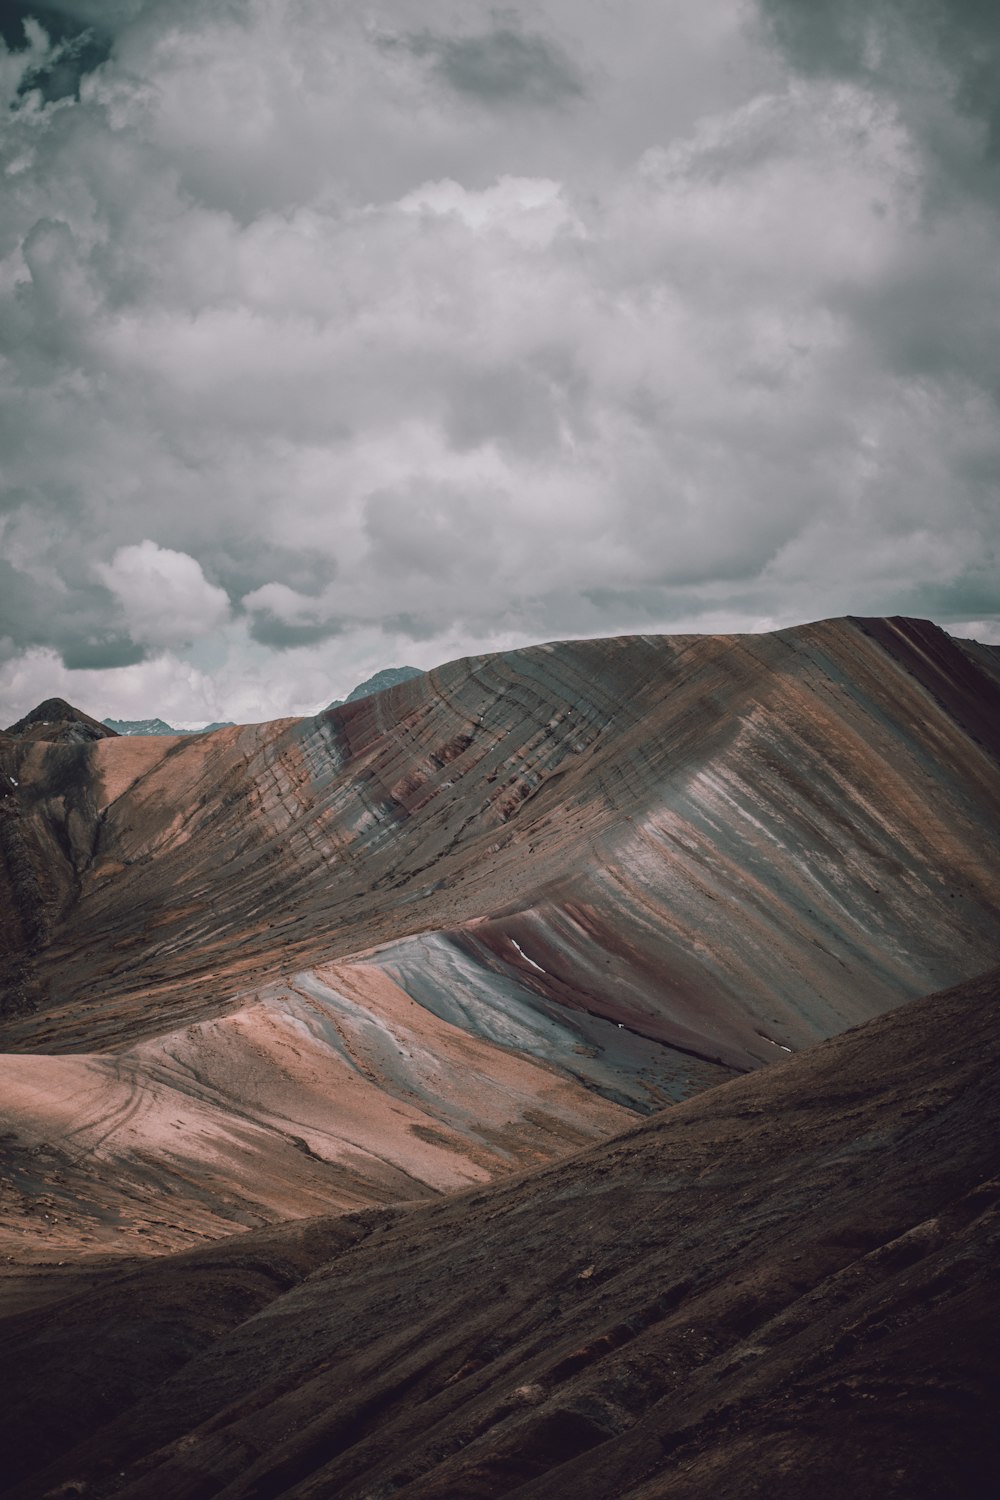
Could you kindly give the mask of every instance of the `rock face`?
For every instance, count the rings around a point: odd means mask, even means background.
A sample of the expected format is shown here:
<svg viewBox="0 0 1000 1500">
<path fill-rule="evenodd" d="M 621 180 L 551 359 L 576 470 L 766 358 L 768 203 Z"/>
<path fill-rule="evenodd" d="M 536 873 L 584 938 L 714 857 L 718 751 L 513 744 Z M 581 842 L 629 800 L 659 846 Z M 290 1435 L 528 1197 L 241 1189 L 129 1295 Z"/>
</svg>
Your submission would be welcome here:
<svg viewBox="0 0 1000 1500">
<path fill-rule="evenodd" d="M 978 1500 L 994 1493 L 1000 1443 L 994 1414 L 1000 1328 L 995 1276 L 1000 1240 L 1000 970 L 976 982 L 903 1008 L 797 1057 L 700 1095 L 564 1163 L 438 1202 L 288 1225 L 160 1260 L 59 1271 L 61 1303 L 0 1319 L 0 1412 L 10 1500 L 77 1494 L 175 1500 L 365 1500 L 390 1495 L 412 1500 L 565 1500 L 719 1500 L 904 1497 L 908 1500 Z"/>
<path fill-rule="evenodd" d="M 135 1233 L 154 1250 L 299 1214 L 437 1193 L 537 1164 L 621 1128 L 624 1120 L 770 1062 L 991 963 L 1000 933 L 1000 684 L 995 650 L 957 642 L 922 621 L 833 621 L 762 637 L 635 638 L 558 644 L 458 662 L 315 718 L 229 728 L 205 736 L 0 741 L 8 975 L 0 1068 L 0 1125 L 37 1158 L 6 1220 L 16 1243 L 99 1249 Z"/>
</svg>

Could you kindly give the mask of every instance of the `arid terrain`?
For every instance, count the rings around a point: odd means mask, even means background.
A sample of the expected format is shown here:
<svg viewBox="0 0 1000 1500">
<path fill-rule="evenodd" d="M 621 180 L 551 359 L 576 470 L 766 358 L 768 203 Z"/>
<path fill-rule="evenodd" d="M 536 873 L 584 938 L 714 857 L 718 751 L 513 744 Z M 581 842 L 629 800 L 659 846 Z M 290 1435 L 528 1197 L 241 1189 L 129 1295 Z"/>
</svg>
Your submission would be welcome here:
<svg viewBox="0 0 1000 1500">
<path fill-rule="evenodd" d="M 188 735 L 122 736 L 55 699 L 0 735 L 0 1137 L 0 1357 L 5 1496 L 215 1497 L 479 1497 L 972 1496 L 991 1494 L 997 1458 L 997 1206 L 1000 1201 L 1000 653 L 915 620 L 846 619 L 761 636 L 636 638 L 560 643 L 457 662 L 316 716 Z"/>
</svg>

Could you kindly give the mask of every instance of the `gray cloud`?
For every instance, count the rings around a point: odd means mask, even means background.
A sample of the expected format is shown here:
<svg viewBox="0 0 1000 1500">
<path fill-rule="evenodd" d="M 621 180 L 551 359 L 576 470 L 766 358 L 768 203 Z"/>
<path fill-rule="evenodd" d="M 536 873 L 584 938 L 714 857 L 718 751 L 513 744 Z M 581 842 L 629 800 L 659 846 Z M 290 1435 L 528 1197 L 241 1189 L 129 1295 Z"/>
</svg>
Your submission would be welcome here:
<svg viewBox="0 0 1000 1500">
<path fill-rule="evenodd" d="M 434 661 L 534 639 L 635 629 L 765 627 L 819 614 L 907 609 L 951 621 L 1000 619 L 995 590 L 1000 462 L 997 219 L 990 188 L 989 104 L 975 92 L 976 57 L 991 55 L 965 6 L 935 54 L 926 41 L 944 13 L 928 3 L 910 27 L 902 5 L 877 5 L 874 31 L 857 7 L 766 5 L 766 48 L 747 31 L 742 0 L 630 1 L 625 18 L 597 0 L 546 0 L 525 19 L 475 3 L 457 28 L 451 0 L 385 0 L 376 17 L 312 0 L 120 6 L 108 58 L 59 101 L 17 91 L 52 50 L 39 36 L 0 61 L 5 104 L 0 204 L 0 693 L 9 722 L 45 694 L 104 693 L 98 714 L 194 721 L 305 711 L 343 693 L 389 660 Z M 96 13 L 81 2 L 63 7 L 81 25 Z"/>
<path fill-rule="evenodd" d="M 90 670 L 111 670 L 135 665 L 147 659 L 149 652 L 145 646 L 138 645 L 128 638 L 105 637 L 90 639 L 76 639 L 63 646 L 60 653 L 64 666 L 71 671 Z"/>
<path fill-rule="evenodd" d="M 1000 221 L 1000 10 L 982 0 L 851 0 L 802 6 L 790 0 L 760 0 L 760 11 L 769 40 L 804 76 L 841 80 L 876 101 L 898 121 L 910 156 L 915 201 L 913 229 L 897 237 L 893 254 L 876 273 L 862 282 L 830 289 L 828 304 L 849 328 L 858 358 L 864 349 L 904 401 L 963 414 L 967 428 L 939 475 L 941 512 L 951 517 L 953 544 L 975 519 L 1000 510 L 1000 272 L 996 253 Z M 952 620 L 994 614 L 998 607 L 996 537 L 988 526 L 980 554 L 952 564 L 952 579 L 914 579 L 902 592 L 906 607 Z M 910 467 L 901 461 L 896 480 Z"/>
<path fill-rule="evenodd" d="M 257 644 L 283 651 L 328 641 L 342 633 L 343 625 L 336 620 L 311 623 L 297 623 L 284 621 L 265 609 L 250 612 L 250 635 Z"/>
<path fill-rule="evenodd" d="M 538 33 L 523 30 L 516 16 L 497 11 L 489 30 L 466 36 L 441 34 L 426 30 L 392 40 L 389 45 L 404 45 L 415 57 L 430 59 L 437 77 L 459 94 L 486 105 L 528 104 L 547 107 L 561 106 L 584 95 L 583 75 L 560 45 Z"/>
<path fill-rule="evenodd" d="M 318 598 L 330 587 L 338 572 L 337 559 L 327 551 L 288 547 L 275 538 L 263 548 L 258 534 L 241 537 L 224 537 L 210 551 L 213 574 L 233 600 L 239 600 L 269 582 L 277 582 L 308 598 Z M 275 500 L 275 515 L 280 514 L 280 501 Z"/>
<path fill-rule="evenodd" d="M 28 51 L 31 45 L 31 22 L 40 27 L 52 45 L 38 61 L 30 61 L 19 83 L 19 93 L 38 90 L 44 100 L 54 101 L 67 97 L 78 97 L 81 81 L 111 56 L 116 30 L 138 14 L 143 0 L 108 0 L 44 0 L 39 4 L 32 0 L 4 0 L 0 7 L 0 38 L 11 52 Z"/>
<path fill-rule="evenodd" d="M 911 130 L 945 179 L 964 188 L 1000 195 L 1000 13 L 989 0 L 826 0 L 804 5 L 795 0 L 758 0 L 762 16 L 771 37 L 796 67 L 811 74 L 848 78 L 885 93 L 900 107 Z M 955 132 L 955 118 L 974 125 L 974 134 Z"/>
</svg>

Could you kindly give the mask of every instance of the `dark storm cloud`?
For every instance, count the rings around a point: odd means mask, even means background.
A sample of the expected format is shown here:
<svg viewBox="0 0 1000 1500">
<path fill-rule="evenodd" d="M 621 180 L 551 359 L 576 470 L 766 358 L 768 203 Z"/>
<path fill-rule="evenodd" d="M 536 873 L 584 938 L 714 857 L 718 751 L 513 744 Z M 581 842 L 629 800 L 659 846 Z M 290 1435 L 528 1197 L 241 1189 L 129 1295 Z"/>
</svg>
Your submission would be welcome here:
<svg viewBox="0 0 1000 1500">
<path fill-rule="evenodd" d="M 994 560 L 985 560 L 981 568 L 968 570 L 951 583 L 919 582 L 902 591 L 894 612 L 933 618 L 943 622 L 953 621 L 986 620 L 997 611 L 997 590 Z"/>
<path fill-rule="evenodd" d="M 133 666 L 145 660 L 149 654 L 147 647 L 137 645 L 127 638 L 98 638 L 92 639 L 77 639 L 63 646 L 60 653 L 64 666 L 70 670 L 105 670 Z"/>
<path fill-rule="evenodd" d="M 847 289 L 831 297 L 831 305 L 854 321 L 859 335 L 879 348 L 891 371 L 901 377 L 941 380 L 956 376 L 973 384 L 1000 404 L 1000 347 L 993 318 L 984 315 L 984 305 L 1000 306 L 1000 256 L 993 255 L 993 243 L 967 225 L 954 242 L 951 256 L 921 252 L 919 245 L 907 263 L 898 267 L 892 277 L 866 287 Z M 969 296 L 974 286 L 978 295 Z"/>
<path fill-rule="evenodd" d="M 285 621 L 265 610 L 258 610 L 250 613 L 250 637 L 259 644 L 279 650 L 288 650 L 304 646 L 311 646 L 331 639 L 342 633 L 343 627 L 342 622 L 334 620 L 300 624 Z"/>
<path fill-rule="evenodd" d="M 459 94 L 488 105 L 525 104 L 544 106 L 561 105 L 584 95 L 584 79 L 571 58 L 557 43 L 536 32 L 522 30 L 516 18 L 507 18 L 497 12 L 491 30 L 468 36 L 450 36 L 426 30 L 397 39 L 389 45 L 403 45 L 416 57 L 429 60 L 437 76 Z"/>
<path fill-rule="evenodd" d="M 48 647 L 57 652 L 68 669 L 109 669 L 136 664 L 147 658 L 147 647 L 134 642 L 126 635 L 108 630 L 107 621 L 111 599 L 105 589 L 78 578 L 70 591 L 54 593 L 34 578 L 14 568 L 0 557 L 0 640 L 27 641 Z"/>
<path fill-rule="evenodd" d="M 12 52 L 27 50 L 30 36 L 24 22 L 32 19 L 41 26 L 53 46 L 44 60 L 26 71 L 19 86 L 21 94 L 37 89 L 47 102 L 78 95 L 81 80 L 109 58 L 113 44 L 116 7 L 82 3 L 36 3 L 32 0 L 3 0 L 0 4 L 0 36 Z"/>
<path fill-rule="evenodd" d="M 967 186 L 998 195 L 1000 190 L 1000 12 L 995 0 L 810 0 L 757 0 L 769 34 L 795 67 L 807 73 L 851 79 L 891 95 L 901 107 L 908 124 L 939 168 Z M 978 139 L 957 141 L 937 108 L 941 103 L 977 128 Z"/>
<path fill-rule="evenodd" d="M 276 582 L 308 598 L 315 598 L 322 594 L 336 578 L 338 570 L 336 559 L 324 550 L 305 547 L 290 547 L 275 540 L 263 548 L 257 535 L 234 539 L 226 538 L 209 550 L 212 573 L 233 599 L 241 598 L 267 583 Z"/>
<path fill-rule="evenodd" d="M 309 710 L 420 643 L 417 665 L 537 639 L 635 629 L 755 629 L 821 614 L 908 609 L 952 620 L 989 621 L 1000 473 L 998 226 L 990 193 L 994 102 L 980 75 L 995 53 L 986 9 L 879 0 L 870 6 L 762 0 L 768 46 L 746 25 L 747 1 L 545 0 L 503 11 L 483 0 L 381 0 L 373 9 L 310 0 L 46 0 L 65 28 L 18 27 L 14 56 L 0 50 L 4 129 L 0 143 L 0 559 L 0 690 L 10 721 L 46 692 L 72 697 L 75 673 L 91 667 L 111 715 L 205 721 Z M 100 28 L 114 40 L 107 60 L 57 103 L 17 86 L 75 36 Z"/>
</svg>

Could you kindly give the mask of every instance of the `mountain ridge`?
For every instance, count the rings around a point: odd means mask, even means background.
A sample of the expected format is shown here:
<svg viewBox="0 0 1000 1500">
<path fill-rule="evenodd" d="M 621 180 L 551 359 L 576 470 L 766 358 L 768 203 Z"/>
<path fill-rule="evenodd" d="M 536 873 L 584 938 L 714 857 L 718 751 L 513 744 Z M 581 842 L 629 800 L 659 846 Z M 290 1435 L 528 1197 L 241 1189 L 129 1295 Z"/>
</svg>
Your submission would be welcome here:
<svg viewBox="0 0 1000 1500">
<path fill-rule="evenodd" d="M 61 698 L 55 697 L 44 700 L 2 733 L 10 738 L 83 743 L 115 736 L 117 732 L 113 727 L 100 723 Z M 42 730 L 49 730 L 50 734 L 43 734 Z"/>
<path fill-rule="evenodd" d="M 1000 694 L 963 646 L 921 621 L 834 621 L 761 637 L 631 638 L 556 644 L 461 661 L 316 716 L 180 738 L 111 738 L 89 746 L 0 743 L 0 834 L 5 842 L 6 1013 L 0 1021 L 0 1126 L 53 1152 L 37 1189 L 64 1206 L 40 1240 L 61 1253 L 82 1234 L 95 1252 L 124 1232 L 159 1252 L 232 1229 L 315 1211 L 322 1198 L 346 1208 L 447 1191 L 552 1158 L 615 1128 L 623 1110 L 645 1113 L 768 1063 L 991 962 L 1000 930 L 1000 788 L 990 731 Z M 30 1221 L 31 1194 L 11 1210 L 14 1236 Z M 86 1223 L 95 1196 L 121 1227 Z M 200 1192 L 207 1160 L 224 1161 Z"/>
<path fill-rule="evenodd" d="M 159 718 L 139 720 L 119 720 L 105 717 L 101 722 L 121 736 L 169 735 L 185 735 L 207 733 L 223 728 L 234 727 L 234 721 L 218 721 L 192 729 L 181 729 L 175 728 Z"/>
<path fill-rule="evenodd" d="M 574 952 L 613 940 L 594 920 L 610 900 L 627 927 L 630 897 L 618 874 L 595 890 L 582 868 L 571 880 L 588 891 L 550 935 L 547 903 L 566 878 L 566 845 L 600 849 L 632 871 L 668 879 L 699 925 L 725 901 L 754 902 L 753 869 L 773 851 L 803 849 L 810 863 L 806 881 L 789 865 L 783 892 L 766 896 L 767 924 L 805 923 L 807 946 L 831 983 L 842 960 L 824 958 L 824 932 L 837 930 L 840 873 L 831 865 L 841 836 L 844 794 L 870 848 L 851 854 L 860 872 L 891 834 L 879 817 L 905 819 L 907 847 L 895 856 L 899 923 L 933 928 L 995 924 L 995 878 L 983 864 L 977 820 L 996 823 L 997 692 L 960 647 L 932 626 L 905 626 L 826 623 L 762 637 L 627 638 L 553 645 L 454 663 L 370 698 L 304 719 L 224 730 L 157 750 L 155 741 L 112 741 L 89 752 L 92 766 L 39 750 L 42 777 L 74 779 L 77 812 L 55 811 L 69 849 L 66 914 L 88 911 L 88 949 L 100 931 L 162 907 L 160 870 L 168 870 L 178 912 L 215 880 L 219 849 L 233 839 L 246 850 L 226 872 L 232 894 L 214 907 L 211 920 L 237 935 L 244 901 L 258 906 L 257 864 L 277 837 L 292 885 L 309 904 L 265 927 L 238 938 L 245 955 L 279 937 L 283 952 L 332 956 L 326 933 L 334 920 L 334 957 L 401 937 L 378 913 L 412 913 L 409 930 L 452 930 L 477 963 L 496 966 L 494 919 L 504 927 L 503 950 L 522 972 L 546 956 L 536 945 L 557 942 L 563 957 L 541 968 L 565 975 L 572 996 Z M 954 815 L 969 846 L 943 897 L 928 886 L 920 920 L 898 872 L 907 861 L 954 860 L 959 848 L 931 799 L 915 819 L 923 782 L 938 775 L 946 740 Z M 894 985 L 877 929 L 886 925 L 886 897 L 873 870 L 850 899 L 864 903 L 867 955 Z M 755 931 L 763 917 L 747 909 L 740 921 L 762 964 L 772 967 Z M 677 971 L 679 984 L 704 989 L 703 959 L 690 971 L 692 952 Z M 127 805 L 149 825 L 148 835 L 120 827 Z M 119 913 L 116 899 L 123 860 L 129 861 L 127 908 Z M 204 808 L 183 801 L 208 769 Z M 950 975 L 940 968 L 913 978 L 911 993 Z M 608 1020 L 639 1023 L 637 1007 L 617 1005 Z M 530 918 L 524 896 L 533 887 L 544 905 Z M 361 822 L 338 829 L 356 798 Z M 850 789 L 858 773 L 869 779 L 863 798 Z M 399 724 L 410 725 L 411 749 L 398 742 Z M 315 919 L 320 947 L 301 941 Z M 975 891 L 993 892 L 977 916 Z M 177 815 L 185 820 L 182 842 L 171 832 Z M 438 881 L 419 878 L 430 859 Z M 651 798 L 652 822 L 639 804 Z"/>
</svg>

